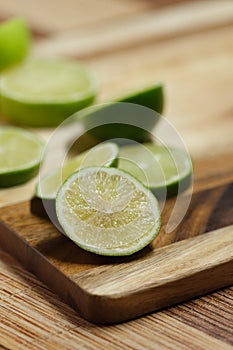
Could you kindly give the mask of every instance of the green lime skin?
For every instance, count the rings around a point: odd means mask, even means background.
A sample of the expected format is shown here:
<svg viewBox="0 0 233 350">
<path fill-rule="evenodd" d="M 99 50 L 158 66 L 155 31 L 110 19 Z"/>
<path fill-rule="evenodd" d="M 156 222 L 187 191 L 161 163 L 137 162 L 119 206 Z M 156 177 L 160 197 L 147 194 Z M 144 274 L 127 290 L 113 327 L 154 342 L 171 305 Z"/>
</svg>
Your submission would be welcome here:
<svg viewBox="0 0 233 350">
<path fill-rule="evenodd" d="M 112 103 L 129 103 L 138 105 L 143 106 L 149 108 L 157 113 L 156 118 L 153 118 L 153 120 L 145 120 L 145 124 L 143 128 L 133 125 L 133 120 L 129 120 L 129 124 L 125 123 L 106 123 L 102 125 L 95 127 L 91 128 L 91 114 L 87 118 L 87 126 L 89 129 L 88 133 L 93 136 L 102 140 L 109 140 L 115 138 L 126 138 L 140 142 L 146 142 L 150 140 L 151 136 L 150 131 L 152 131 L 159 119 L 159 114 L 161 114 L 163 110 L 164 104 L 164 92 L 162 84 L 158 84 L 141 90 L 116 100 Z M 93 112 L 93 118 L 97 120 L 98 116 L 97 113 L 100 113 L 100 121 L 102 117 L 100 109 Z M 143 118 L 143 115 L 140 117 Z"/>
<path fill-rule="evenodd" d="M 135 94 L 130 95 L 126 97 L 122 97 L 115 102 L 123 102 L 132 103 L 144 106 L 149 108 L 155 111 L 160 114 L 162 113 L 164 106 L 164 93 L 162 84 L 159 84 L 154 86 L 146 88 L 145 90 L 136 92 Z"/>
<path fill-rule="evenodd" d="M 0 188 L 6 188 L 15 186 L 23 184 L 27 182 L 33 178 L 38 174 L 40 168 L 40 164 L 36 164 L 36 165 L 32 167 L 29 169 L 24 169 L 20 170 L 12 171 L 8 173 L 1 173 L 0 176 Z"/>
<path fill-rule="evenodd" d="M 30 31 L 26 23 L 23 19 L 18 18 L 14 18 L 4 22 L 4 23 L 0 25 L 0 72 L 5 69 L 13 65 L 18 63 L 24 59 L 27 55 L 30 49 L 31 37 Z"/>
<path fill-rule="evenodd" d="M 33 103 L 16 100 L 2 95 L 1 101 L 2 113 L 8 117 L 12 121 L 19 125 L 25 125 L 33 127 L 53 127 L 58 125 L 64 121 L 69 116 L 93 103 L 96 97 L 92 94 L 83 99 L 79 101 L 74 101 L 63 103 L 56 102 L 56 103 L 48 102 L 50 103 Z"/>
</svg>

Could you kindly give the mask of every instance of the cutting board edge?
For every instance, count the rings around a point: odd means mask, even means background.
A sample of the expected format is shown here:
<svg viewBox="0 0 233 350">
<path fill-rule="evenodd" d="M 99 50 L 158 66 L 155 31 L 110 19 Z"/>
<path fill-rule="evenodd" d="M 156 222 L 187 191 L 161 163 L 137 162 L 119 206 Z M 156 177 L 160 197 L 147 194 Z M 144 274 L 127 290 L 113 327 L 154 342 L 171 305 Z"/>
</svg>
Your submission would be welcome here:
<svg viewBox="0 0 233 350">
<path fill-rule="evenodd" d="M 0 245 L 3 250 L 12 256 L 28 271 L 33 274 L 37 277 L 54 292 L 61 297 L 64 301 L 72 306 L 75 310 L 79 312 L 79 309 L 75 300 L 79 298 L 79 291 L 75 282 L 67 276 L 55 266 L 41 253 L 28 243 L 25 239 L 20 236 L 0 219 Z M 11 245 L 11 240 L 14 240 L 15 245 Z M 53 275 L 53 278 L 50 276 Z"/>
<path fill-rule="evenodd" d="M 56 266 L 52 265 L 46 257 L 27 243 L 25 239 L 19 236 L 7 225 L 0 220 L 1 231 L 0 238 L 1 247 L 16 258 L 26 269 L 34 274 L 50 288 L 54 291 L 64 300 L 80 313 L 84 318 L 93 323 L 108 324 L 120 323 L 161 309 L 208 293 L 233 284 L 233 273 L 230 280 L 228 271 L 233 271 L 233 260 L 232 256 L 227 260 L 219 265 L 214 265 L 211 269 L 203 270 L 203 278 L 206 282 L 210 273 L 221 276 L 220 281 L 215 278 L 216 283 L 212 284 L 207 288 L 196 289 L 186 295 L 179 296 L 168 301 L 159 299 L 156 302 L 154 297 L 156 290 L 149 285 L 144 290 L 142 289 L 139 293 L 143 298 L 136 302 L 130 307 L 125 304 L 124 300 L 133 300 L 133 294 L 129 294 L 107 297 L 103 295 L 99 296 L 84 287 L 78 281 L 68 277 L 59 270 Z M 197 237 L 187 239 L 170 245 L 175 249 L 179 243 L 183 244 L 187 241 L 199 239 L 208 234 L 203 234 Z M 165 284 L 165 289 L 169 288 L 178 288 L 179 283 L 184 281 L 178 279 L 177 281 Z M 200 277 L 200 273 L 195 273 L 188 282 L 195 285 Z M 89 274 L 90 270 L 76 274 L 82 278 Z M 158 293 L 164 294 L 164 286 L 156 288 Z M 96 267 L 91 270 L 96 274 L 101 267 Z M 11 245 L 11 240 L 14 240 L 15 244 Z M 219 232 L 224 229 L 219 229 L 214 232 Z M 166 250 L 168 247 L 164 247 L 160 249 Z M 233 233 L 233 224 L 230 227 Z M 123 302 L 123 305 L 118 305 Z"/>
</svg>

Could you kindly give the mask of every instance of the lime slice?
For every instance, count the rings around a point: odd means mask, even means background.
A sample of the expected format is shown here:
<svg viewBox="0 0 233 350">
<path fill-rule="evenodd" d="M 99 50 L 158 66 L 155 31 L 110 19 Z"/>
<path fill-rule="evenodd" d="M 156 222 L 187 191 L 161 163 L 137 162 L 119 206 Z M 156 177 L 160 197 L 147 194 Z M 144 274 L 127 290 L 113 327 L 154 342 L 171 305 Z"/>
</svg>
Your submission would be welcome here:
<svg viewBox="0 0 233 350">
<path fill-rule="evenodd" d="M 181 150 L 169 148 L 151 143 L 146 143 L 143 145 L 131 145 L 120 148 L 119 160 L 118 167 L 130 173 L 148 187 L 158 196 L 165 196 L 170 197 L 188 188 L 192 179 L 192 163 L 189 155 Z"/>
<path fill-rule="evenodd" d="M 24 58 L 28 53 L 30 45 L 30 32 L 25 21 L 21 19 L 17 18 L 13 18 L 4 22 L 0 26 L 0 71 L 10 66 L 19 62 L 24 59 Z"/>
<path fill-rule="evenodd" d="M 26 182 L 34 177 L 38 173 L 44 149 L 44 143 L 34 134 L 25 130 L 19 128 L 13 127 L 0 127 L 0 187 L 8 187 L 21 184 Z"/>
<path fill-rule="evenodd" d="M 20 124 L 44 127 L 55 126 L 59 124 L 72 114 L 92 103 L 95 97 L 96 91 L 96 82 L 89 68 L 78 62 L 69 60 L 47 59 L 32 59 L 26 61 L 21 65 L 9 70 L 3 74 L 0 80 L 0 90 L 2 97 L 2 108 L 4 116 L 11 120 Z"/>
<path fill-rule="evenodd" d="M 130 175 L 116 168 L 94 167 L 90 167 L 82 169 L 70 176 L 60 189 L 56 199 L 56 208 L 58 219 L 66 235 L 79 246 L 84 249 L 100 255 L 120 256 L 133 254 L 143 248 L 151 242 L 159 231 L 160 225 L 160 213 L 158 203 L 153 194 L 134 178 Z"/>
<path fill-rule="evenodd" d="M 83 113 L 82 119 L 85 129 L 89 131 L 90 134 L 102 140 L 108 140 L 114 138 L 126 138 L 141 142 L 144 142 L 150 139 L 150 133 L 153 129 L 160 118 L 160 114 L 163 109 L 164 100 L 163 87 L 160 83 L 149 87 L 143 88 L 119 98 L 112 103 L 90 109 Z M 134 103 L 134 107 L 130 105 Z"/>
<path fill-rule="evenodd" d="M 37 186 L 36 191 L 36 196 L 43 199 L 55 199 L 58 190 L 62 183 L 74 172 L 80 168 L 91 166 L 117 166 L 118 156 L 119 150 L 117 145 L 111 142 L 107 142 L 98 145 L 89 150 L 82 153 L 70 160 L 66 162 L 62 168 L 57 168 L 50 171 L 43 176 L 40 180 Z"/>
</svg>

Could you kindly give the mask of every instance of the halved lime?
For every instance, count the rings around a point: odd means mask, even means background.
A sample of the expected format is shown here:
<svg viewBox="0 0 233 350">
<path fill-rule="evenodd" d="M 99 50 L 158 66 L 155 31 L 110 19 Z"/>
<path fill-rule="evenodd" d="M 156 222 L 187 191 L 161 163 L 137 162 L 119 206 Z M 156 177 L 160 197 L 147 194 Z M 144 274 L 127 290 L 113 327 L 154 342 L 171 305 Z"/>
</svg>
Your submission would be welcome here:
<svg viewBox="0 0 233 350">
<path fill-rule="evenodd" d="M 142 145 L 136 144 L 123 147 L 120 150 L 118 167 L 130 173 L 143 183 L 144 185 L 149 187 L 157 196 L 163 196 L 170 197 L 188 188 L 192 179 L 192 164 L 190 156 L 186 152 L 176 149 L 150 143 L 146 143 Z"/>
<path fill-rule="evenodd" d="M 108 140 L 114 138 L 126 138 L 141 142 L 144 142 L 150 139 L 150 133 L 153 129 L 160 118 L 160 114 L 163 110 L 164 100 L 163 86 L 160 84 L 157 84 L 128 93 L 111 103 L 89 109 L 83 112 L 82 118 L 81 118 L 86 130 L 92 135 L 102 140 Z"/>
<path fill-rule="evenodd" d="M 117 256 L 129 255 L 138 251 L 150 243 L 154 238 L 158 232 L 160 227 L 160 213 L 158 203 L 152 193 L 134 178 L 130 175 L 116 168 L 94 167 L 89 167 L 80 170 L 69 177 L 59 190 L 56 200 L 56 208 L 58 219 L 66 235 L 78 245 L 84 249 L 100 255 Z"/>
<path fill-rule="evenodd" d="M 29 29 L 26 23 L 23 19 L 17 18 L 13 18 L 4 22 L 0 26 L 0 71 L 6 68 L 23 60 L 27 55 L 29 50 L 31 38 Z"/>
<path fill-rule="evenodd" d="M 44 59 L 31 59 L 26 61 L 21 65 L 9 70 L 2 75 L 0 79 L 0 92 L 2 96 L 2 106 L 3 114 L 12 121 L 25 125 L 46 127 L 58 125 L 68 117 L 77 111 L 85 107 L 93 102 L 95 97 L 97 88 L 95 79 L 92 73 L 88 67 L 76 61 L 52 59 Z"/>
<path fill-rule="evenodd" d="M 26 182 L 34 177 L 38 173 L 43 154 L 44 148 L 44 144 L 38 136 L 27 131 L 19 128 L 13 127 L 0 127 L 0 187 L 8 187 L 21 184 Z"/>
<path fill-rule="evenodd" d="M 164 104 L 164 98 L 163 85 L 160 83 L 145 87 L 134 91 L 130 91 L 129 93 L 117 98 L 115 102 L 125 102 L 132 103 L 144 106 L 149 108 L 159 113 L 162 113 Z"/>
<path fill-rule="evenodd" d="M 89 150 L 84 152 L 73 158 L 67 161 L 61 168 L 57 168 L 52 170 L 47 173 L 42 177 L 37 185 L 36 192 L 36 196 L 43 199 L 55 199 L 58 190 L 61 185 L 72 173 L 81 168 L 92 166 L 117 166 L 118 160 L 118 155 L 119 151 L 118 147 L 115 143 L 107 142 L 98 145 Z"/>
</svg>

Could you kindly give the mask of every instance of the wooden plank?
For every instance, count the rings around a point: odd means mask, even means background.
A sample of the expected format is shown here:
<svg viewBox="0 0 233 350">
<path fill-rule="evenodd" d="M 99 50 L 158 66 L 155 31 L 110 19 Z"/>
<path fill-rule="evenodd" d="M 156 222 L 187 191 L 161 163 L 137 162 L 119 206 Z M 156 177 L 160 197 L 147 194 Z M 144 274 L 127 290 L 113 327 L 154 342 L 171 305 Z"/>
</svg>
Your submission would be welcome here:
<svg viewBox="0 0 233 350">
<path fill-rule="evenodd" d="M 89 0 L 68 0 L 65 2 L 58 2 L 55 0 L 45 1 L 47 0 L 42 0 L 38 2 L 34 0 L 30 1 L 26 0 L 8 1 L 0 0 L 0 13 L 2 18 L 13 16 L 20 16 L 26 19 L 34 31 L 47 35 L 56 32 L 60 32 L 74 28 L 79 28 L 85 26 L 89 26 L 106 21 L 111 21 L 122 17 L 126 17 L 148 9 L 154 5 L 150 1 L 130 0 L 98 0 L 98 2 L 94 2 Z"/>
<path fill-rule="evenodd" d="M 151 84 L 157 81 L 162 81 L 164 85 L 165 97 L 165 105 L 164 116 L 175 126 L 185 142 L 194 160 L 201 158 L 214 157 L 229 152 L 229 158 L 232 153 L 233 144 L 232 131 L 233 127 L 232 108 L 233 56 L 232 27 L 193 35 L 189 37 L 175 39 L 166 43 L 161 43 L 142 46 L 116 54 L 97 58 L 88 61 L 100 79 L 101 85 L 100 102 L 110 100 L 124 91 Z M 220 171 L 216 167 L 216 172 Z"/>
<path fill-rule="evenodd" d="M 140 349 L 144 348 L 154 350 L 156 347 L 160 349 L 196 350 L 197 346 L 201 350 L 230 350 L 232 341 L 232 321 L 229 317 L 233 304 L 233 289 L 225 290 L 161 312 L 123 324 L 101 327 L 89 323 L 82 318 L 40 282 L 31 274 L 25 271 L 11 256 L 0 250 L 0 274 L 9 274 L 9 281 L 5 286 L 5 291 L 9 296 L 8 300 L 0 300 L 0 313 L 1 317 L 0 330 L 0 343 L 2 347 L 11 350 L 20 350 L 49 349 L 54 350 L 61 347 L 74 349 L 78 346 L 95 350 L 98 343 L 98 349 Z M 21 283 L 25 275 L 25 283 L 29 288 L 24 288 Z M 223 327 L 227 322 L 227 327 Z"/>
<path fill-rule="evenodd" d="M 230 1 L 213 2 L 211 8 L 208 1 L 191 1 L 193 2 L 182 3 L 172 7 L 163 9 L 159 11 L 154 10 L 141 13 L 130 18 L 123 18 L 116 21 L 98 23 L 98 25 L 59 33 L 44 40 L 39 42 L 35 49 L 35 54 L 45 55 L 68 56 L 83 58 L 88 58 L 110 53 L 116 53 L 123 49 L 127 49 L 141 45 L 144 45 L 152 42 L 155 43 L 197 32 L 202 33 L 206 30 L 222 27 L 233 24 L 233 5 Z"/>
<path fill-rule="evenodd" d="M 119 258 L 102 257 L 84 251 L 58 232 L 49 221 L 31 215 L 28 203 L 23 203 L 1 209 L 1 229 L 0 238 L 1 246 L 22 262 L 29 269 L 45 282 L 68 302 L 81 311 L 86 318 L 94 322 L 112 323 L 122 321 L 214 290 L 232 284 L 233 244 L 233 226 L 223 227 L 233 224 L 232 205 L 232 194 L 233 186 L 229 184 L 205 191 L 197 192 L 194 196 L 189 210 L 183 222 L 170 234 L 166 234 L 166 224 L 171 214 L 175 200 L 168 201 L 162 214 L 163 224 L 161 231 L 151 246 L 131 257 Z M 210 230 L 216 230 L 204 235 L 199 234 Z M 187 237 L 200 236 L 186 240 Z M 184 241 L 170 244 L 180 240 Z M 103 287 L 101 295 L 101 284 Z M 175 289 L 175 293 L 170 292 Z"/>
<path fill-rule="evenodd" d="M 80 301 L 79 308 L 83 316 L 92 322 L 109 323 L 121 322 L 147 313 L 153 310 L 157 310 L 212 291 L 233 283 L 233 225 L 212 232 L 165 247 L 156 250 L 144 259 L 120 265 L 104 266 L 72 276 L 80 289 L 79 295 Z"/>
</svg>

